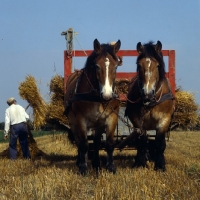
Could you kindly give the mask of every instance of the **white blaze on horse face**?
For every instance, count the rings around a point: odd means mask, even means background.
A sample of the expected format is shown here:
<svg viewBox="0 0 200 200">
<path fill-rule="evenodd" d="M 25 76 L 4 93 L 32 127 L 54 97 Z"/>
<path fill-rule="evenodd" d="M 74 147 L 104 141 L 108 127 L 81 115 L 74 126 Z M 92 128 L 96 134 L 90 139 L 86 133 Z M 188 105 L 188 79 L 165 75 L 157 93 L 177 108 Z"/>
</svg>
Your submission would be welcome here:
<svg viewBox="0 0 200 200">
<path fill-rule="evenodd" d="M 106 70 L 105 84 L 102 88 L 102 96 L 105 100 L 109 100 L 112 96 L 112 86 L 109 82 L 109 68 L 110 62 L 108 58 L 107 57 L 105 62 Z"/>
<path fill-rule="evenodd" d="M 148 66 L 146 71 L 145 74 L 146 78 L 145 79 L 147 80 L 145 85 L 144 83 L 144 88 L 143 86 L 144 92 L 145 94 L 149 94 L 149 92 L 152 92 L 150 91 L 155 90 L 155 84 L 153 81 L 150 85 L 150 80 L 152 76 L 152 72 L 150 70 L 151 63 L 151 59 L 150 58 L 146 58 L 147 63 L 148 61 Z"/>
</svg>

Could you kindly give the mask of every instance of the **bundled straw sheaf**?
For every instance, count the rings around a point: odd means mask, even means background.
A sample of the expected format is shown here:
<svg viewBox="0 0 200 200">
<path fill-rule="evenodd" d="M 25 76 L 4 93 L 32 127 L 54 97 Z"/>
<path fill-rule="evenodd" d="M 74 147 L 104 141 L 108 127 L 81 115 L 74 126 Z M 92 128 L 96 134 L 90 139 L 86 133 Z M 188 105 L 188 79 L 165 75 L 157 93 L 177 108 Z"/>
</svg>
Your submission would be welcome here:
<svg viewBox="0 0 200 200">
<path fill-rule="evenodd" d="M 37 86 L 36 81 L 34 77 L 30 75 L 28 75 L 27 77 L 26 75 L 25 81 L 20 83 L 19 88 L 19 93 L 22 99 L 27 100 L 30 105 L 33 109 L 33 125 L 34 129 L 39 129 L 41 126 L 46 124 L 47 105 L 41 96 Z"/>
<path fill-rule="evenodd" d="M 64 79 L 63 77 L 56 74 L 57 75 L 53 76 L 50 82 L 50 92 L 54 93 L 55 95 L 56 93 L 56 97 L 64 98 Z"/>
<path fill-rule="evenodd" d="M 48 116 L 47 120 L 51 122 L 51 123 L 55 122 L 59 122 L 59 124 L 66 125 L 70 124 L 67 118 L 63 113 L 64 113 L 64 78 L 58 75 L 56 75 L 51 79 L 50 84 L 50 102 L 48 105 Z"/>
<path fill-rule="evenodd" d="M 174 115 L 172 122 L 172 127 L 178 126 L 182 128 L 192 128 L 196 126 L 199 120 L 199 106 L 196 102 L 195 95 L 193 92 L 187 91 L 182 91 L 182 89 L 176 89 L 175 97 L 176 101 L 176 105 Z"/>
</svg>

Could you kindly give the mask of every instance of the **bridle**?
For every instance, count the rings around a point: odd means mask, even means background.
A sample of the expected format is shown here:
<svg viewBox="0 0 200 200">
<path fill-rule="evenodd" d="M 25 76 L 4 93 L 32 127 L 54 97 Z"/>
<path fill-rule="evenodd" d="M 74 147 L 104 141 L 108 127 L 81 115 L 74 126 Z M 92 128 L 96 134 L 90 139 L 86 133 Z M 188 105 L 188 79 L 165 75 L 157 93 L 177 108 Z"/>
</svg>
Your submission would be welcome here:
<svg viewBox="0 0 200 200">
<path fill-rule="evenodd" d="M 141 98 L 143 102 L 144 105 L 147 106 L 150 104 L 152 103 L 150 102 L 154 102 L 158 103 L 160 100 L 162 96 L 163 92 L 163 81 L 160 82 L 160 85 L 158 89 L 153 92 L 153 97 L 149 99 L 151 101 L 144 102 L 143 93 L 143 86 L 142 82 L 139 77 L 140 77 L 139 74 L 139 69 L 138 72 L 138 77 L 137 75 L 138 79 L 137 77 L 138 86 L 141 96 Z M 152 62 L 150 58 L 146 58 L 146 61 L 149 61 L 148 70 L 147 74 L 149 79 L 148 82 L 150 79 L 150 67 Z M 156 80 L 155 87 L 156 88 L 159 83 L 159 79 L 157 82 Z M 156 98 L 156 96 L 160 91 L 160 94 L 158 98 Z"/>
</svg>

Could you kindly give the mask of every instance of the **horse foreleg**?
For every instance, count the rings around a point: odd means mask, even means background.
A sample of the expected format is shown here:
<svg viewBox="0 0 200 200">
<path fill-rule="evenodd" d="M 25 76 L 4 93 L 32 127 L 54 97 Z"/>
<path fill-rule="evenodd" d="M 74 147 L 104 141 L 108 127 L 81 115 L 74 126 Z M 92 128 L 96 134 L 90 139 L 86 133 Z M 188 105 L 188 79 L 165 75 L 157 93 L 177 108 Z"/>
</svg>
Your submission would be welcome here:
<svg viewBox="0 0 200 200">
<path fill-rule="evenodd" d="M 152 140 L 148 139 L 148 160 L 154 162 L 155 160 L 155 140 Z"/>
<path fill-rule="evenodd" d="M 87 158 L 88 146 L 88 142 L 86 137 L 82 136 L 79 140 L 79 143 L 77 144 L 78 148 L 78 154 L 77 163 L 76 163 L 79 168 L 79 173 L 83 175 L 85 175 L 87 170 Z"/>
<path fill-rule="evenodd" d="M 78 150 L 79 162 L 78 168 L 79 166 L 79 173 L 83 175 L 85 175 L 87 170 L 87 158 L 86 160 L 88 149 L 88 144 L 87 140 L 83 141 L 79 144 Z"/>
<path fill-rule="evenodd" d="M 94 142 L 94 153 L 92 163 L 93 168 L 95 168 L 97 173 L 98 173 L 98 171 L 100 168 L 100 162 L 99 155 L 99 151 L 101 140 L 101 136 L 105 129 L 104 127 L 102 128 L 95 129 Z"/>
<path fill-rule="evenodd" d="M 135 159 L 135 163 L 134 163 L 133 167 L 146 167 L 147 157 L 147 138 L 146 134 L 143 134 L 143 135 L 137 138 L 136 141 L 137 154 Z"/>
<path fill-rule="evenodd" d="M 106 144 L 107 158 L 107 162 L 106 169 L 110 172 L 116 173 L 116 168 L 113 161 L 113 156 L 114 146 L 114 142 L 113 137 L 109 136 L 107 136 Z"/>
<path fill-rule="evenodd" d="M 157 170 L 162 169 L 160 170 L 164 171 L 166 170 L 165 165 L 165 161 L 164 152 L 166 147 L 165 134 L 157 134 L 155 141 L 155 163 L 154 170 Z"/>
</svg>

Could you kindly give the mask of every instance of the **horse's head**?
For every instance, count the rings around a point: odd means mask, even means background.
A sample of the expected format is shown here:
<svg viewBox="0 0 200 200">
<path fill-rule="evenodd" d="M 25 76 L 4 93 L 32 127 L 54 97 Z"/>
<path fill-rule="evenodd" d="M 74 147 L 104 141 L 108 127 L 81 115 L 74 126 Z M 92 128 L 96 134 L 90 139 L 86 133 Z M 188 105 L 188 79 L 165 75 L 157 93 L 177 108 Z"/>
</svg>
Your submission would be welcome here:
<svg viewBox="0 0 200 200">
<path fill-rule="evenodd" d="M 116 74 L 117 67 L 120 65 L 122 61 L 116 54 L 120 48 L 121 44 L 120 40 L 113 44 L 100 44 L 98 40 L 96 38 L 94 41 L 94 52 L 95 56 L 94 65 L 96 69 L 96 76 L 98 81 L 100 93 L 101 97 L 105 100 L 109 100 L 114 97 L 114 86 Z"/>
<path fill-rule="evenodd" d="M 158 84 L 165 76 L 165 69 L 164 62 L 161 50 L 162 49 L 162 45 L 160 41 L 159 40 L 155 46 L 152 41 L 146 44 L 142 45 L 140 41 L 137 45 L 137 50 L 139 54 L 137 61 L 138 82 L 141 92 L 142 98 L 145 104 L 147 104 L 152 100 L 154 99 L 156 94 L 156 90 L 158 86 Z"/>
</svg>

